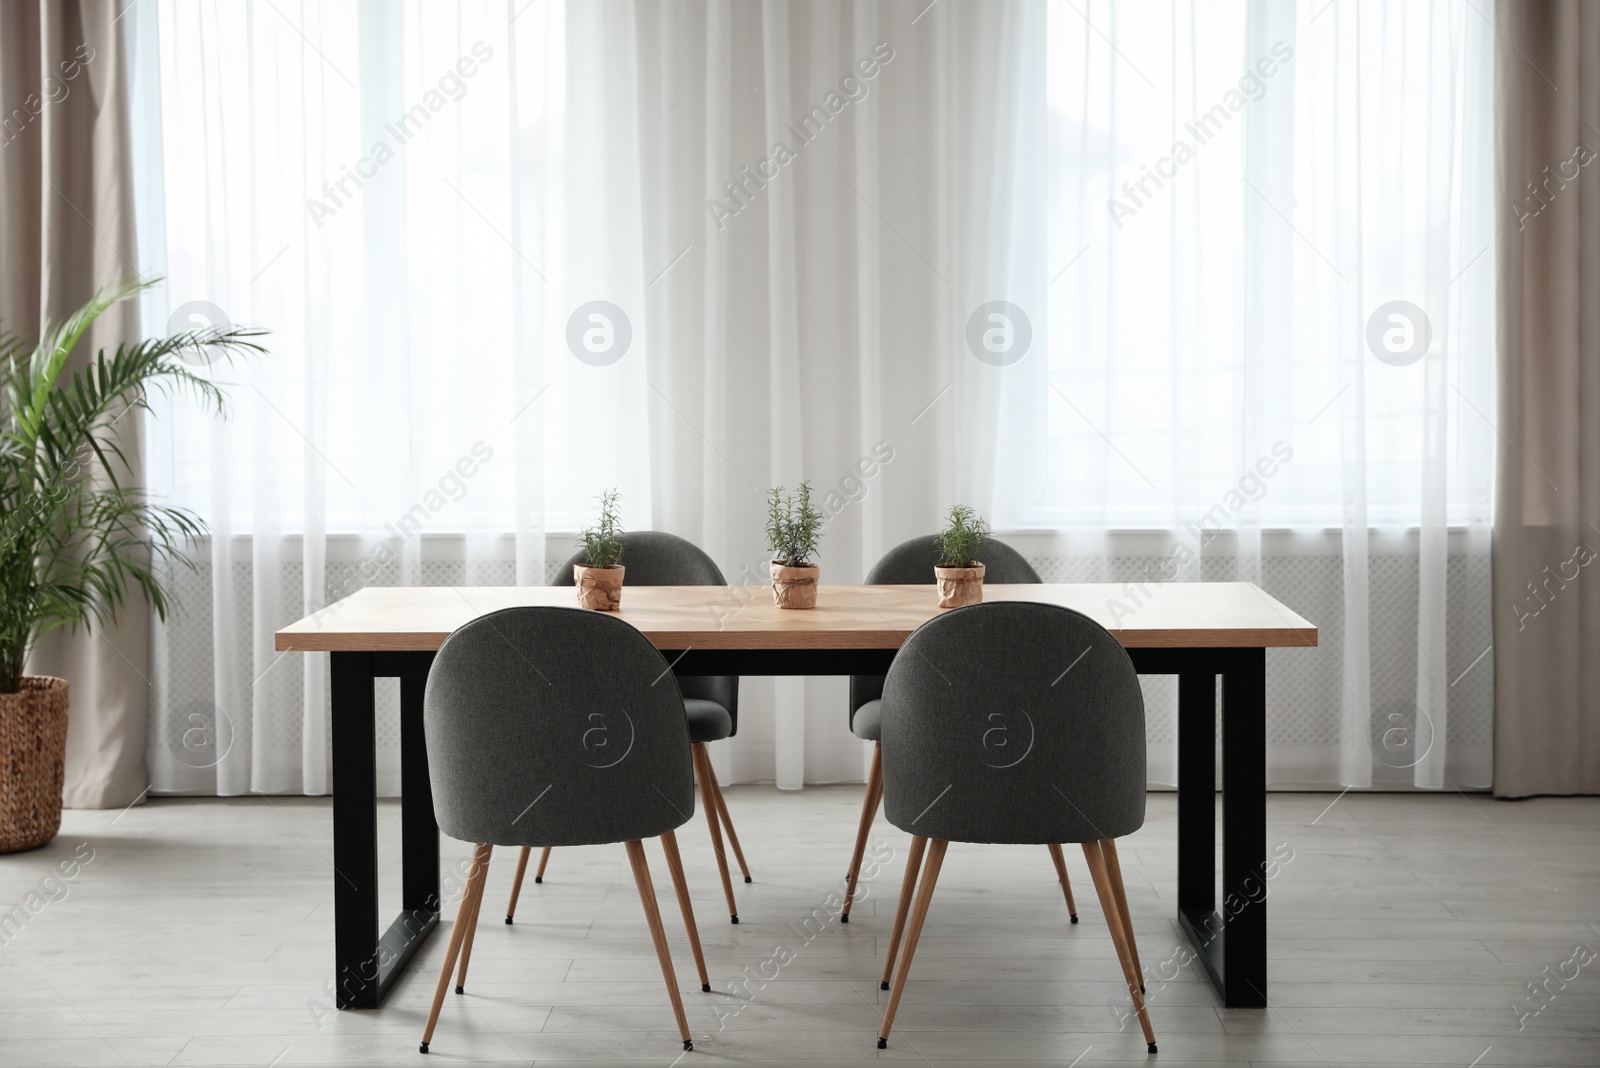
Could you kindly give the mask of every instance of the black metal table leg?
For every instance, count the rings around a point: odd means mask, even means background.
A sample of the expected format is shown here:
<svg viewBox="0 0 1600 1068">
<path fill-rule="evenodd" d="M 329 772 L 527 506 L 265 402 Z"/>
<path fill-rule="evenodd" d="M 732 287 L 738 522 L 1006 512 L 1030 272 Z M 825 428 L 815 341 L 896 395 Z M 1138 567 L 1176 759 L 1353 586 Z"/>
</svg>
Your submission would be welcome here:
<svg viewBox="0 0 1600 1068">
<path fill-rule="evenodd" d="M 1216 676 L 1212 670 L 1191 670 L 1179 675 L 1178 733 L 1177 862 L 1177 892 L 1179 912 L 1210 916 L 1215 906 Z"/>
<path fill-rule="evenodd" d="M 422 720 L 422 697 L 431 654 L 414 654 L 397 662 L 389 655 L 363 652 L 331 653 L 333 729 L 336 1002 L 339 1008 L 376 1008 L 437 922 L 439 913 L 439 843 L 428 774 Z M 402 912 L 379 934 L 376 793 L 375 678 L 395 675 L 401 677 Z"/>
<path fill-rule="evenodd" d="M 1229 649 L 1224 662 L 1222 726 L 1223 772 L 1223 845 L 1222 884 L 1225 950 L 1224 1003 L 1230 1007 L 1266 1007 L 1267 999 L 1265 650 L 1261 648 Z"/>
<path fill-rule="evenodd" d="M 1134 657 L 1141 671 L 1156 673 L 1174 669 L 1179 675 L 1178 917 L 1203 966 L 1229 1007 L 1266 1007 L 1267 936 L 1266 932 L 1265 651 L 1262 647 L 1216 650 L 1192 650 L 1161 658 Z M 1216 674 L 1222 674 L 1223 853 L 1220 909 L 1216 897 L 1215 761 L 1216 757 Z"/>
<path fill-rule="evenodd" d="M 401 745 L 403 886 L 402 905 L 408 913 L 430 912 L 436 915 L 440 912 L 440 856 L 439 833 L 434 812 L 422 719 L 426 672 L 401 676 Z"/>
<path fill-rule="evenodd" d="M 339 1009 L 376 1007 L 379 1002 L 377 829 L 374 682 L 370 652 L 332 652 L 331 659 L 332 755 L 336 1000 Z"/>
</svg>

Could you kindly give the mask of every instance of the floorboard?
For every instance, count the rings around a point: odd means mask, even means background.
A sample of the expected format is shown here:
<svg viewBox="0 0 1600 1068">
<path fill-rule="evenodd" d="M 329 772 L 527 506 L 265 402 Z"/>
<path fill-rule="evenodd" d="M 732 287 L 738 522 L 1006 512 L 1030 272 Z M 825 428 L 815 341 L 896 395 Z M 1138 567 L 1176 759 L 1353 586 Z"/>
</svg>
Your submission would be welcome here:
<svg viewBox="0 0 1600 1068">
<path fill-rule="evenodd" d="M 427 1061 L 415 1052 L 455 908 L 379 1011 L 332 1010 L 331 814 L 327 798 L 159 799 L 124 812 L 67 812 L 59 839 L 44 849 L 0 860 L 0 1065 L 152 1065 L 573 1064 L 777 1063 L 1092 1066 L 1149 1062 L 1080 851 L 1065 852 L 1082 922 L 1071 926 L 1044 849 L 951 845 L 889 1050 L 873 1042 L 887 994 L 877 988 L 908 838 L 879 819 L 872 842 L 885 861 L 864 884 L 847 926 L 834 915 L 860 803 L 860 787 L 814 787 L 797 794 L 751 785 L 726 791 L 756 882 L 736 885 L 741 924 L 728 925 L 701 815 L 679 835 L 714 989 L 700 993 L 659 847 L 647 848 L 696 1044 L 683 1059 L 623 848 L 558 849 L 543 884 L 525 886 L 514 927 L 502 922 L 515 856 L 496 854 L 464 996 L 449 996 Z M 1147 824 L 1120 849 L 1163 1068 L 1263 1068 L 1416 1065 L 1600 1066 L 1600 958 L 1574 970 L 1574 949 L 1600 952 L 1600 799 L 1543 799 L 1504 805 L 1483 796 L 1349 793 L 1328 808 L 1329 794 L 1271 794 L 1268 841 L 1294 851 L 1270 886 L 1270 1009 L 1224 1010 L 1175 929 L 1175 796 L 1150 794 Z M 399 911 L 398 804 L 381 804 L 383 915 Z M 464 869 L 470 847 L 446 839 L 443 864 Z"/>
</svg>

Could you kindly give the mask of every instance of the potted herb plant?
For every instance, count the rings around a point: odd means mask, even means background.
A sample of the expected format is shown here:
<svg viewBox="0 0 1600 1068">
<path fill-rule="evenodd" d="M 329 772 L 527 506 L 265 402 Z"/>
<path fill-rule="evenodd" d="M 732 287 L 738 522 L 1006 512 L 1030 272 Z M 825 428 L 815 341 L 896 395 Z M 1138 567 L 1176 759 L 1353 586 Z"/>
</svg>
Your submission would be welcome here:
<svg viewBox="0 0 1600 1068">
<path fill-rule="evenodd" d="M 799 483 L 797 495 L 790 495 L 782 486 L 771 489 L 766 533 L 772 557 L 770 567 L 775 605 L 782 609 L 811 609 L 816 603 L 819 567 L 810 560 L 817 553 L 823 514 L 811 505 L 809 482 Z"/>
<path fill-rule="evenodd" d="M 574 576 L 580 606 L 589 609 L 614 611 L 620 609 L 620 598 L 625 569 L 620 562 L 623 547 L 619 537 L 622 532 L 618 511 L 619 492 L 614 488 L 603 492 L 598 498 L 601 507 L 598 524 L 582 531 L 579 538 L 585 549 L 585 563 L 574 567 Z"/>
<path fill-rule="evenodd" d="M 935 543 L 939 551 L 939 558 L 935 571 L 939 592 L 939 605 L 942 609 L 982 602 L 982 584 L 986 566 L 978 560 L 978 552 L 989 531 L 987 523 L 969 506 L 955 505 L 950 509 L 945 526 L 938 534 Z"/>
<path fill-rule="evenodd" d="M 164 620 L 172 603 L 163 565 L 195 568 L 182 550 L 207 528 L 194 512 L 155 503 L 143 489 L 121 483 L 131 469 L 115 438 L 115 427 L 131 408 L 147 409 L 151 391 L 184 392 L 224 415 L 226 397 L 218 385 L 194 370 L 241 353 L 263 351 L 252 339 L 265 331 L 235 327 L 214 327 L 118 345 L 111 356 L 101 349 L 91 366 L 67 376 L 64 368 L 82 335 L 105 311 L 156 283 L 131 279 L 106 287 L 60 324 L 46 324 L 38 341 L 29 341 L 0 331 L 0 854 L 49 843 L 60 827 L 68 703 L 68 680 L 23 674 L 25 658 L 39 637 L 51 631 L 112 624 L 131 592 L 141 594 Z"/>
</svg>

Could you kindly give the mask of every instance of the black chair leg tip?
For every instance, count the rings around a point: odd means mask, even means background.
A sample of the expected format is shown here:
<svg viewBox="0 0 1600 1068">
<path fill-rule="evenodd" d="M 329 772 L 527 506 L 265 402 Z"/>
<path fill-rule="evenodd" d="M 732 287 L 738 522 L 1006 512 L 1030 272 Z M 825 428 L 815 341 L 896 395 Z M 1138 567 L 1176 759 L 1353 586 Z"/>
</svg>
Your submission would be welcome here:
<svg viewBox="0 0 1600 1068">
<path fill-rule="evenodd" d="M 536 884 L 542 884 L 542 876 L 536 875 L 535 880 Z"/>
<path fill-rule="evenodd" d="M 464 995 L 464 989 L 462 985 L 457 985 L 455 988 L 455 993 L 458 995 Z"/>
<path fill-rule="evenodd" d="M 1145 985 L 1141 983 L 1140 987 L 1140 991 L 1141 995 L 1145 994 L 1146 990 Z"/>
<path fill-rule="evenodd" d="M 1148 1044 L 1148 1053 L 1153 1054 L 1157 1054 L 1157 1045 L 1153 1042 Z"/>
<path fill-rule="evenodd" d="M 747 884 L 753 883 L 753 879 L 749 876 L 745 876 L 743 881 Z"/>
<path fill-rule="evenodd" d="M 683 1050 L 687 1052 L 693 1050 L 692 1040 L 684 1040 L 683 1045 Z"/>
<path fill-rule="evenodd" d="M 425 1042 L 419 1044 L 419 1053 L 424 1054 L 429 1054 L 429 1044 Z"/>
<path fill-rule="evenodd" d="M 1074 913 L 1070 915 L 1070 921 L 1073 925 L 1079 923 L 1079 919 L 1078 915 Z"/>
<path fill-rule="evenodd" d="M 841 913 L 841 923 L 848 923 L 850 918 L 848 913 Z"/>
<path fill-rule="evenodd" d="M 877 1038 L 877 1049 L 887 1049 L 887 1039 L 883 1037 Z"/>
<path fill-rule="evenodd" d="M 891 989 L 891 984 L 887 981 L 880 981 L 880 989 L 886 991 Z"/>
<path fill-rule="evenodd" d="M 739 924 L 739 918 L 737 914 L 731 914 L 731 923 L 735 925 Z"/>
<path fill-rule="evenodd" d="M 513 918 L 511 914 L 507 914 L 504 921 L 506 925 L 513 925 Z"/>
<path fill-rule="evenodd" d="M 711 987 L 709 983 L 703 983 L 701 987 L 702 991 L 707 993 L 711 992 Z"/>
</svg>

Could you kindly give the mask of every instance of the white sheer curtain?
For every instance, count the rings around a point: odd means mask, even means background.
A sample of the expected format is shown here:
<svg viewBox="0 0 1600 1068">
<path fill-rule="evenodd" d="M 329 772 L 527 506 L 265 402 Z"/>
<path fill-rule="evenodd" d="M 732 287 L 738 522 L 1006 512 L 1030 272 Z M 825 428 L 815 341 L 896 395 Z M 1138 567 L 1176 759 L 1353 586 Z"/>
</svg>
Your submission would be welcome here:
<svg viewBox="0 0 1600 1068">
<path fill-rule="evenodd" d="M 651 495 L 646 456 L 634 432 L 646 419 L 642 346 L 608 367 L 579 363 L 566 348 L 566 307 L 595 288 L 637 304 L 642 268 L 637 255 L 638 171 L 622 130 L 633 112 L 607 92 L 609 72 L 632 66 L 594 22 L 569 29 L 561 5 L 539 4 L 518 18 L 508 5 L 163 3 L 139 9 L 144 123 L 141 195 L 148 267 L 169 277 L 148 322 L 224 318 L 271 327 L 269 357 L 212 372 L 233 384 L 234 414 L 225 425 L 183 408 L 157 411 L 151 469 L 154 486 L 209 518 L 209 649 L 197 654 L 190 629 L 165 641 L 152 764 L 157 788 L 324 792 L 327 788 L 326 657 L 281 657 L 271 649 L 274 629 L 365 584 L 544 582 L 547 529 L 575 530 L 591 493 L 620 486 L 631 525 L 648 524 Z M 593 62 L 567 66 L 568 34 L 594 44 Z M 620 161 L 605 150 L 613 130 Z"/>
<path fill-rule="evenodd" d="M 1452 681 L 1484 647 L 1467 647 L 1447 674 L 1449 532 L 1455 527 L 1456 557 L 1486 567 L 1493 463 L 1493 354 L 1491 25 L 1467 3 L 1103 3 L 1050 5 L 1050 271 L 1046 361 L 1019 364 L 1006 385 L 1003 461 L 1028 475 L 994 480 L 1001 524 L 1055 526 L 1065 555 L 1092 562 L 1078 577 L 1130 579 L 1124 530 L 1166 531 L 1137 572 L 1141 580 L 1239 578 L 1274 585 L 1263 571 L 1263 531 L 1286 530 L 1273 551 L 1338 553 L 1339 610 L 1323 622 L 1321 726 L 1295 759 L 1275 761 L 1274 778 L 1362 786 L 1406 781 L 1428 787 L 1488 780 L 1487 746 L 1453 754 L 1446 744 Z M 1374 616 L 1411 612 L 1417 659 L 1409 673 L 1392 664 L 1373 679 Z M 1369 555 L 1382 543 L 1387 557 L 1413 558 L 1412 589 L 1369 573 Z M 1152 758 L 1152 778 L 1172 782 L 1171 748 Z M 1271 714 L 1285 720 L 1305 713 L 1280 699 Z M 1123 600 L 1131 612 L 1158 587 Z"/>
<path fill-rule="evenodd" d="M 706 546 L 734 582 L 764 582 L 761 503 L 766 486 L 810 478 L 827 510 L 824 580 L 856 581 L 888 545 L 931 529 L 954 500 L 976 504 L 1056 578 L 1134 578 L 1172 556 L 1203 516 L 1230 531 L 1171 577 L 1260 578 L 1271 528 L 1343 530 L 1339 625 L 1318 657 L 1317 699 L 1300 712 L 1336 741 L 1312 746 L 1303 779 L 1364 784 L 1374 703 L 1367 680 L 1367 528 L 1422 528 L 1416 700 L 1437 732 L 1446 722 L 1440 679 L 1445 527 L 1486 521 L 1488 446 L 1462 399 L 1488 412 L 1487 258 L 1473 261 L 1488 227 L 1487 47 L 1464 0 L 1403 7 L 1026 3 L 534 3 L 245 5 L 170 1 L 138 5 L 141 247 L 169 281 L 145 321 L 224 316 L 273 328 L 270 357 L 214 373 L 236 383 L 230 422 L 164 408 L 151 425 L 153 487 L 204 512 L 214 527 L 187 615 L 158 634 L 151 764 L 158 791 L 326 791 L 326 662 L 271 651 L 272 630 L 364 583 L 542 583 L 604 487 L 622 489 L 626 525 L 670 530 Z M 862 748 L 845 730 L 843 679 L 745 680 L 739 736 L 713 749 L 722 776 L 785 785 L 861 778 Z M 1407 368 L 1380 363 L 1362 346 L 1369 311 L 1394 298 L 1428 308 L 1433 348 Z M 1237 111 L 1226 93 L 1280 41 L 1292 52 Z M 1182 166 L 1160 161 L 1218 103 L 1215 134 Z M 1114 219 L 1105 202 L 1145 179 L 1135 212 Z M 1239 480 L 1261 456 L 1276 464 L 1262 496 Z M 1152 743 L 1152 781 L 1169 781 L 1170 745 Z M 1126 529 L 1160 548 L 1129 555 Z"/>
<path fill-rule="evenodd" d="M 142 201 L 150 268 L 170 277 L 149 321 L 219 316 L 273 327 L 270 357 L 215 373 L 235 382 L 236 414 L 224 425 L 179 408 L 156 413 L 153 484 L 210 517 L 214 531 L 202 579 L 209 606 L 161 634 L 153 765 L 158 790 L 326 790 L 326 663 L 271 651 L 272 630 L 362 583 L 542 582 L 604 487 L 622 489 L 625 525 L 671 530 L 707 546 L 734 581 L 766 582 L 760 523 L 766 486 L 810 478 L 830 516 L 822 565 L 832 580 L 857 580 L 890 540 L 929 528 L 960 485 L 993 466 L 992 400 L 970 354 L 952 345 L 973 303 L 1035 286 L 1044 262 L 1037 190 L 1018 183 L 1043 129 L 1043 6 L 949 5 L 921 16 L 909 5 L 513 4 L 142 5 Z M 723 775 L 801 783 L 860 778 L 860 746 L 845 729 L 843 680 L 746 680 L 739 738 L 713 750 Z M 379 762 L 392 785 L 393 751 Z"/>
<path fill-rule="evenodd" d="M 646 313 L 652 345 L 650 445 L 659 524 L 704 543 L 740 581 L 764 582 L 767 556 L 759 539 L 766 485 L 811 479 L 829 516 L 822 554 L 824 581 L 858 581 L 887 546 L 932 529 L 940 512 L 970 487 L 988 487 L 995 460 L 995 384 L 961 341 L 970 310 L 990 299 L 1031 300 L 1043 274 L 1041 147 L 1045 113 L 1041 5 L 767 4 L 714 4 L 702 6 L 638 5 L 641 113 L 645 208 Z M 865 756 L 845 728 L 845 679 L 745 680 L 743 694 L 772 702 L 771 727 L 759 719 L 750 744 L 732 747 L 732 776 L 774 778 L 780 786 L 863 776 Z"/>
</svg>

